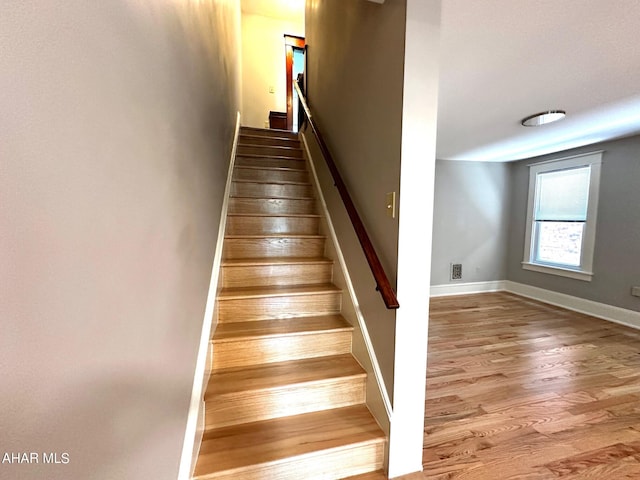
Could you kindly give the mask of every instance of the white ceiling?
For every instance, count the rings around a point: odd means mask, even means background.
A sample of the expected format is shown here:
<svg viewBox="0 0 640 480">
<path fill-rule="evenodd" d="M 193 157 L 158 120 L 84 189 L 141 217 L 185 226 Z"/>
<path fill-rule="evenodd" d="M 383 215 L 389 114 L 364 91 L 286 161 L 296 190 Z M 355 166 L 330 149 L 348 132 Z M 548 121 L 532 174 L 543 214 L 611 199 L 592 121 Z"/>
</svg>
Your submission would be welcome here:
<svg viewBox="0 0 640 480">
<path fill-rule="evenodd" d="M 640 0 L 442 0 L 442 33 L 437 155 L 441 159 L 509 161 L 562 150 L 640 132 Z M 535 128 L 521 127 L 520 120 L 529 115 L 551 109 L 567 110 L 567 119 L 557 123 Z"/>
</svg>

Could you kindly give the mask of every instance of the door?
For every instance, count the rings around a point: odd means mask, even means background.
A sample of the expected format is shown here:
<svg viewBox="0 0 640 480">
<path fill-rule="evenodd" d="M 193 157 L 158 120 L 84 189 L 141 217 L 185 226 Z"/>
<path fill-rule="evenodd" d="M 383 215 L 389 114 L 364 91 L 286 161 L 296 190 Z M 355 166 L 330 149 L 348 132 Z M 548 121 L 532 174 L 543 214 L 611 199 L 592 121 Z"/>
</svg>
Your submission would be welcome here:
<svg viewBox="0 0 640 480">
<path fill-rule="evenodd" d="M 305 38 L 289 35 L 285 35 L 286 71 L 286 81 L 287 129 L 297 131 L 298 125 L 297 126 L 298 118 L 297 111 L 298 105 L 297 94 L 293 87 L 293 81 L 297 78 L 298 74 L 304 72 L 305 50 Z"/>
</svg>

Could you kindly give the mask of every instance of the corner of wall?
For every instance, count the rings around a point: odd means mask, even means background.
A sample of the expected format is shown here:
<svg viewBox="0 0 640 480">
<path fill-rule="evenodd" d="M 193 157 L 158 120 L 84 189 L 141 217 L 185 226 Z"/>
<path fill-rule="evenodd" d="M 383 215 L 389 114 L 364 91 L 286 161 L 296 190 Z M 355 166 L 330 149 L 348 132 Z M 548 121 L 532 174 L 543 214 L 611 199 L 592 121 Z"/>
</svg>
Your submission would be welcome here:
<svg viewBox="0 0 640 480">
<path fill-rule="evenodd" d="M 237 112 L 236 122 L 223 202 L 221 210 L 220 222 L 211 273 L 209 289 L 205 308 L 200 341 L 195 368 L 192 392 L 187 420 L 178 476 L 178 480 L 188 480 L 192 477 L 196 463 L 204 430 L 204 408 L 203 395 L 208 381 L 213 351 L 210 339 L 215 329 L 217 314 L 217 296 L 219 289 L 219 278 L 229 200 L 233 171 L 240 128 L 240 112 Z"/>
</svg>

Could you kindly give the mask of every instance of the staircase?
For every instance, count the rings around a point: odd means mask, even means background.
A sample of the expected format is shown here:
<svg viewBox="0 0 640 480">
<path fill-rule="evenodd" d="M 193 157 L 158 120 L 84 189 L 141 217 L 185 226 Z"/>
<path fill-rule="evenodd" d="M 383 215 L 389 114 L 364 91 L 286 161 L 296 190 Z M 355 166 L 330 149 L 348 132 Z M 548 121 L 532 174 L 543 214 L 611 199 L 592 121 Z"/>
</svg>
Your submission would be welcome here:
<svg viewBox="0 0 640 480">
<path fill-rule="evenodd" d="M 365 405 L 366 373 L 351 354 L 352 326 L 340 315 L 342 293 L 332 282 L 333 262 L 324 257 L 325 239 L 319 232 L 320 219 L 299 141 L 293 132 L 241 128 L 231 190 L 221 271 L 222 288 L 217 299 L 218 315 L 213 344 L 212 374 L 205 394 L 205 431 L 193 479 L 256 480 L 293 480 L 338 479 L 381 470 L 386 438 Z"/>
</svg>

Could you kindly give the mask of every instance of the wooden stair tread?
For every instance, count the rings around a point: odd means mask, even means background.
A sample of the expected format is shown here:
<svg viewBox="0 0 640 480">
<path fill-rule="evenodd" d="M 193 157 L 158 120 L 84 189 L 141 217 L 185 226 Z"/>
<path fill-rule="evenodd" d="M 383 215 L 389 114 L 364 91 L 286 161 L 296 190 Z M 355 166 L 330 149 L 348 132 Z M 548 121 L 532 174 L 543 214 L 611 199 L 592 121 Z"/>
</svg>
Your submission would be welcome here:
<svg viewBox="0 0 640 480">
<path fill-rule="evenodd" d="M 213 341 L 217 343 L 223 343 L 229 341 L 235 341 L 257 337 L 266 337 L 292 335 L 303 335 L 331 331 L 351 330 L 354 328 L 340 315 L 326 315 L 320 316 L 252 321 L 243 322 L 223 323 L 217 325 L 216 330 L 213 336 Z"/>
<path fill-rule="evenodd" d="M 303 201 L 315 201 L 315 198 L 312 196 L 304 196 L 284 195 L 278 196 L 268 195 L 260 195 L 234 194 L 229 196 L 230 199 L 247 200 L 253 200 L 276 201 L 284 200 Z M 289 215 L 285 213 L 283 214 L 276 213 L 269 214 L 273 216 Z M 245 212 L 246 215 L 254 214 L 251 212 L 249 213 Z"/>
<path fill-rule="evenodd" d="M 317 218 L 321 216 L 318 214 L 295 214 L 289 213 L 285 214 L 269 213 L 228 213 L 227 216 L 240 217 L 273 217 L 280 218 L 289 217 L 304 218 L 306 217 Z"/>
<path fill-rule="evenodd" d="M 289 135 L 281 135 L 280 132 L 287 133 L 289 130 L 274 130 L 275 135 L 256 135 L 252 132 L 245 131 L 241 130 L 240 133 L 240 137 L 261 138 L 266 138 L 277 139 L 281 138 L 285 140 L 289 140 L 293 142 L 298 142 L 300 141 L 297 136 L 293 137 Z"/>
<path fill-rule="evenodd" d="M 284 136 L 294 138 L 298 138 L 298 134 L 290 130 L 279 129 L 271 128 L 265 128 L 245 126 L 241 126 L 240 129 L 241 134 L 247 134 L 244 132 L 251 132 L 255 135 L 258 131 L 261 134 L 266 134 L 266 136 L 271 136 L 272 134 L 278 136 Z"/>
<path fill-rule="evenodd" d="M 303 159 L 303 150 L 299 147 L 280 146 L 276 145 L 254 144 L 248 144 L 239 142 L 237 146 L 237 151 L 238 155 L 251 154 L 277 156 L 282 156 L 282 157 Z"/>
<path fill-rule="evenodd" d="M 237 199 L 241 199 L 264 200 L 268 201 L 271 200 L 294 200 L 311 201 L 315 201 L 315 197 L 285 196 L 261 195 L 231 194 L 228 198 Z"/>
<path fill-rule="evenodd" d="M 254 147 L 272 149 L 276 149 L 284 151 L 297 150 L 302 150 L 300 146 L 295 147 L 287 146 L 272 145 L 256 144 L 245 143 L 239 142 L 238 144 L 239 146 Z"/>
<path fill-rule="evenodd" d="M 304 164 L 305 162 L 304 158 L 300 157 L 290 157 L 278 155 L 270 155 L 250 153 L 238 153 L 236 157 L 246 158 L 244 157 L 255 158 L 264 158 L 284 160 L 290 160 L 296 162 L 300 162 Z"/>
<path fill-rule="evenodd" d="M 292 164 L 277 158 L 270 158 L 245 158 L 246 162 L 245 162 L 236 166 L 238 168 L 246 166 L 254 166 L 259 170 L 263 170 L 267 167 L 272 166 L 275 168 L 285 168 L 284 173 L 309 174 L 304 164 L 294 163 Z"/>
<path fill-rule="evenodd" d="M 267 145 L 269 144 L 259 143 L 265 139 L 281 142 L 285 144 L 289 143 L 300 145 L 300 140 L 296 138 L 288 137 L 269 136 L 261 135 L 252 135 L 245 133 L 241 133 L 238 138 L 238 145 Z"/>
<path fill-rule="evenodd" d="M 316 257 L 324 255 L 326 238 L 324 235 L 308 233 L 261 233 L 248 231 L 241 234 L 226 234 L 223 255 L 224 260 L 260 257 Z"/>
<path fill-rule="evenodd" d="M 244 235 L 225 235 L 225 239 L 260 239 L 267 238 L 272 239 L 283 238 L 306 239 L 304 238 L 317 239 L 325 239 L 327 236 L 316 234 L 292 234 L 283 233 L 279 234 L 266 234 Z"/>
<path fill-rule="evenodd" d="M 205 401 L 215 401 L 216 397 L 231 393 L 271 389 L 306 383 L 315 383 L 337 378 L 356 377 L 363 377 L 367 374 L 351 354 L 331 356 L 258 365 L 216 370 L 212 372 L 206 393 L 204 397 Z"/>
<path fill-rule="evenodd" d="M 224 288 L 220 290 L 218 297 L 220 300 L 224 300 L 246 298 L 257 298 L 287 296 L 304 295 L 319 293 L 336 293 L 342 291 L 333 284 L 318 284 L 316 285 L 277 286 L 257 287 L 244 287 Z"/>
<path fill-rule="evenodd" d="M 278 462 L 294 456 L 319 455 L 326 451 L 363 443 L 381 443 L 385 441 L 384 435 L 365 405 L 347 407 L 221 428 L 207 431 L 204 435 L 195 472 L 195 478 L 216 472 Z"/>
<path fill-rule="evenodd" d="M 222 265 L 225 266 L 255 266 L 278 265 L 290 265 L 294 264 L 298 265 L 307 264 L 332 264 L 334 260 L 324 257 L 261 257 L 259 258 L 253 258 L 233 259 L 223 260 Z"/>
<path fill-rule="evenodd" d="M 234 169 L 253 170 L 265 170 L 277 172 L 300 172 L 301 169 L 298 168 L 284 167 L 266 166 L 248 165 L 237 165 Z"/>
<path fill-rule="evenodd" d="M 307 182 L 292 181 L 284 180 L 270 180 L 248 179 L 234 179 L 231 181 L 238 183 L 266 184 L 269 185 L 296 185 L 311 186 L 311 183 Z"/>
</svg>

